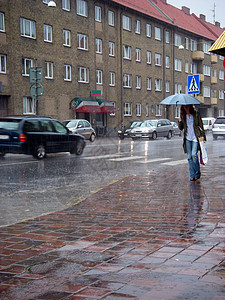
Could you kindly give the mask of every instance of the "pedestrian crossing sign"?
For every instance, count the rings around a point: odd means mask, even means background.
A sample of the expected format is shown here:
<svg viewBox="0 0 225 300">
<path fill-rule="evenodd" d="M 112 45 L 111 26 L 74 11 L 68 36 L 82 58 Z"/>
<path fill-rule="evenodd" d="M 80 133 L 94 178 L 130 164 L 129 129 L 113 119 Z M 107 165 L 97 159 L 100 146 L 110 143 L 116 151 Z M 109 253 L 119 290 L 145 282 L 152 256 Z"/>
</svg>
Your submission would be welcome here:
<svg viewBox="0 0 225 300">
<path fill-rule="evenodd" d="M 200 93 L 199 80 L 199 74 L 197 75 L 192 75 L 188 76 L 188 94 L 198 94 Z"/>
</svg>

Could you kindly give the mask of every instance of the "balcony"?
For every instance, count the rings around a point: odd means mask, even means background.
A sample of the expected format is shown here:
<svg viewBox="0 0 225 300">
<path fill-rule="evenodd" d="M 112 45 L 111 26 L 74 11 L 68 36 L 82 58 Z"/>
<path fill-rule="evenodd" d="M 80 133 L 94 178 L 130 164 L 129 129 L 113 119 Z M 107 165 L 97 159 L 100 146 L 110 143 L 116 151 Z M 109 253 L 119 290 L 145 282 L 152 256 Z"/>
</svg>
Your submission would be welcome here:
<svg viewBox="0 0 225 300">
<path fill-rule="evenodd" d="M 213 55 L 212 53 L 211 58 L 211 62 L 212 64 L 217 63 L 217 55 Z"/>
<path fill-rule="evenodd" d="M 201 61 L 204 60 L 204 52 L 202 51 L 196 51 L 192 52 L 192 59 L 195 60 Z"/>
<path fill-rule="evenodd" d="M 217 105 L 218 101 L 217 103 L 217 98 L 215 97 L 214 99 L 212 96 L 211 101 L 212 106 L 213 105 Z"/>
<path fill-rule="evenodd" d="M 204 103 L 204 96 L 196 95 L 195 97 L 200 101 L 203 103 Z"/>
<path fill-rule="evenodd" d="M 199 80 L 200 82 L 204 82 L 204 74 L 199 74 Z"/>
<path fill-rule="evenodd" d="M 211 77 L 211 84 L 217 84 L 217 77 L 213 77 L 215 76 Z"/>
</svg>

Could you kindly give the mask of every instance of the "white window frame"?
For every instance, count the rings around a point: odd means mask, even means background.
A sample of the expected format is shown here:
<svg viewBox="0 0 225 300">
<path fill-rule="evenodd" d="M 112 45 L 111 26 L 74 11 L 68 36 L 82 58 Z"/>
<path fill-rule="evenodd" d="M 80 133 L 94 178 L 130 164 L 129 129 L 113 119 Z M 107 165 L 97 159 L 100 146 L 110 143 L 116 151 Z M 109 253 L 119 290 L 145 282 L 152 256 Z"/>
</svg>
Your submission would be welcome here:
<svg viewBox="0 0 225 300">
<path fill-rule="evenodd" d="M 101 70 L 96 70 L 96 84 L 101 85 L 103 84 L 103 71 Z"/>
<path fill-rule="evenodd" d="M 208 65 L 203 65 L 203 74 L 206 76 L 211 76 L 211 67 Z"/>
<path fill-rule="evenodd" d="M 175 34 L 174 37 L 174 42 L 175 46 L 180 47 L 178 46 L 182 45 L 182 39 L 180 35 L 179 34 Z"/>
<path fill-rule="evenodd" d="M 192 39 L 191 40 L 191 51 L 197 51 L 197 41 Z"/>
<path fill-rule="evenodd" d="M 185 63 L 185 73 L 189 73 L 189 62 L 187 60 Z"/>
<path fill-rule="evenodd" d="M 141 116 L 141 103 L 136 103 L 136 116 Z"/>
<path fill-rule="evenodd" d="M 30 115 L 32 115 L 36 114 L 36 110 L 35 99 L 31 97 L 23 97 L 23 114 Z"/>
<path fill-rule="evenodd" d="M 155 40 L 157 40 L 161 41 L 161 28 L 157 27 L 155 27 Z"/>
<path fill-rule="evenodd" d="M 23 58 L 23 74 L 21 75 L 25 76 L 29 76 L 30 74 L 30 68 L 34 66 L 34 60 L 30 58 Z"/>
<path fill-rule="evenodd" d="M 162 91 L 162 80 L 160 79 L 155 79 L 155 91 Z"/>
<path fill-rule="evenodd" d="M 125 102 L 124 105 L 124 116 L 132 116 L 132 103 L 129 103 Z"/>
<path fill-rule="evenodd" d="M 116 103 L 114 102 L 112 102 L 112 104 L 114 108 L 114 112 L 109 114 L 111 115 L 109 116 L 115 116 L 116 114 Z"/>
<path fill-rule="evenodd" d="M 62 0 L 62 9 L 68 11 L 70 11 L 70 0 Z"/>
<path fill-rule="evenodd" d="M 123 87 L 126 88 L 131 88 L 132 86 L 132 75 L 130 74 L 124 74 L 123 77 Z"/>
<path fill-rule="evenodd" d="M 45 78 L 48 79 L 53 79 L 53 62 L 45 62 L 46 66 L 46 74 Z"/>
<path fill-rule="evenodd" d="M 109 72 L 110 76 L 110 80 L 109 85 L 111 86 L 115 86 L 115 72 Z"/>
<path fill-rule="evenodd" d="M 174 63 L 174 67 L 175 71 L 177 71 L 181 72 L 182 70 L 182 60 L 180 59 L 175 59 Z"/>
<path fill-rule="evenodd" d="M 102 39 L 96 38 L 96 53 L 101 54 L 102 54 Z"/>
<path fill-rule="evenodd" d="M 186 50 L 189 50 L 189 38 L 187 37 L 185 37 L 185 46 Z"/>
<path fill-rule="evenodd" d="M 137 75 L 136 76 L 136 89 L 141 89 L 141 76 Z"/>
<path fill-rule="evenodd" d="M 88 36 L 86 35 L 81 33 L 77 33 L 77 47 L 79 50 L 83 50 L 87 51 L 88 49 Z"/>
<path fill-rule="evenodd" d="M 66 64 L 64 65 L 65 69 L 65 74 L 64 81 L 71 81 L 72 79 L 71 74 L 72 76 L 72 66 L 68 64 Z"/>
<path fill-rule="evenodd" d="M 146 35 L 147 37 L 151 37 L 151 24 L 146 24 Z"/>
<path fill-rule="evenodd" d="M 170 32 L 169 31 L 165 31 L 165 40 L 166 44 L 169 44 L 170 42 Z"/>
<path fill-rule="evenodd" d="M 152 88 L 152 79 L 149 77 L 147 77 L 147 89 L 149 92 Z"/>
<path fill-rule="evenodd" d="M 175 94 L 179 94 L 182 93 L 182 84 L 178 83 L 175 83 L 174 87 L 175 91 Z"/>
<path fill-rule="evenodd" d="M 197 74 L 197 63 L 191 63 L 190 67 L 191 67 L 190 73 L 193 74 Z"/>
<path fill-rule="evenodd" d="M 88 16 L 87 5 L 87 1 L 83 0 L 76 0 L 77 10 L 77 15 L 84 16 L 82 17 L 86 17 Z"/>
<path fill-rule="evenodd" d="M 141 32 L 141 21 L 140 20 L 136 20 L 135 31 L 136 34 L 140 34 Z"/>
<path fill-rule="evenodd" d="M 210 43 L 206 42 L 204 42 L 203 45 L 203 52 L 206 54 L 210 54 L 208 51 L 211 46 Z"/>
<path fill-rule="evenodd" d="M 102 22 L 101 13 L 101 7 L 96 5 L 95 8 L 95 21 L 98 22 Z"/>
<path fill-rule="evenodd" d="M 52 26 L 50 25 L 45 24 L 43 25 L 44 27 L 44 41 L 47 42 L 52 43 Z"/>
<path fill-rule="evenodd" d="M 147 51 L 146 53 L 147 57 L 147 64 L 151 64 L 151 51 Z"/>
<path fill-rule="evenodd" d="M 166 56 L 165 61 L 166 59 L 165 66 L 166 64 L 166 68 L 170 68 L 170 57 L 168 56 Z"/>
<path fill-rule="evenodd" d="M 220 100 L 224 100 L 224 90 L 219 90 L 219 98 Z"/>
<path fill-rule="evenodd" d="M 115 13 L 113 11 L 109 10 L 108 11 L 108 25 L 109 25 L 114 27 L 115 25 Z"/>
<path fill-rule="evenodd" d="M 85 67 L 78 67 L 78 82 L 83 83 L 89 83 L 89 69 Z"/>
<path fill-rule="evenodd" d="M 5 74 L 6 72 L 6 55 L 0 54 L 0 73 Z"/>
<path fill-rule="evenodd" d="M 131 46 L 123 45 L 123 58 L 126 59 L 131 60 Z"/>
<path fill-rule="evenodd" d="M 71 32 L 69 30 L 63 29 L 63 45 L 67 47 L 71 47 Z"/>
<path fill-rule="evenodd" d="M 175 109 L 175 118 L 178 119 L 179 119 L 180 115 L 180 106 L 176 106 Z"/>
<path fill-rule="evenodd" d="M 156 116 L 162 116 L 162 105 L 160 104 L 156 104 Z"/>
<path fill-rule="evenodd" d="M 146 103 L 145 108 L 145 116 L 148 117 L 149 115 L 149 105 L 150 104 Z"/>
<path fill-rule="evenodd" d="M 166 81 L 165 89 L 167 93 L 170 92 L 170 82 L 171 81 L 167 80 Z"/>
<path fill-rule="evenodd" d="M 123 29 L 129 31 L 131 31 L 131 18 L 125 15 L 123 15 Z"/>
<path fill-rule="evenodd" d="M 5 32 L 5 16 L 3 12 L 0 12 L 0 32 Z"/>
<path fill-rule="evenodd" d="M 36 26 L 35 21 L 23 18 L 20 18 L 20 28 L 21 36 L 33 39 L 36 39 Z"/>
<path fill-rule="evenodd" d="M 210 98 L 210 90 L 211 90 L 209 86 L 203 86 L 203 96 L 209 98 Z"/>
<path fill-rule="evenodd" d="M 161 66 L 162 64 L 162 60 L 161 62 L 162 55 L 159 53 L 155 53 L 155 65 L 157 66 Z"/>
<path fill-rule="evenodd" d="M 224 80 L 224 71 L 223 70 L 219 70 L 219 78 L 220 80 Z"/>
<path fill-rule="evenodd" d="M 141 49 L 140 48 L 136 48 L 136 62 L 141 62 Z"/>
<path fill-rule="evenodd" d="M 114 58 L 115 54 L 115 43 L 110 41 L 109 42 L 109 56 L 113 56 Z"/>
</svg>

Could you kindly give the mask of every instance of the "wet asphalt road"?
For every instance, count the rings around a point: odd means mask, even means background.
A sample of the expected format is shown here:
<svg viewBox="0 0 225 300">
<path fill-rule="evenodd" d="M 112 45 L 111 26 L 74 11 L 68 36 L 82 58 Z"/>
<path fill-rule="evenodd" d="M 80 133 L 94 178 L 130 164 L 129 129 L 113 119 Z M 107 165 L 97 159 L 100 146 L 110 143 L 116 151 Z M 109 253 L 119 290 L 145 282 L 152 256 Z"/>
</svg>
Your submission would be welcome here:
<svg viewBox="0 0 225 300">
<path fill-rule="evenodd" d="M 134 141 L 127 139 L 122 141 L 117 138 L 99 138 L 93 143 L 88 142 L 83 155 L 79 157 L 65 153 L 50 155 L 45 159 L 41 161 L 35 160 L 32 156 L 16 155 L 6 155 L 0 162 L 0 180 L 1 184 L 0 195 L 1 210 L 0 215 L 0 226 L 4 226 L 47 213 L 64 209 L 69 206 L 80 201 L 82 199 L 111 182 L 118 180 L 128 175 L 138 174 L 139 175 L 148 173 L 152 170 L 161 169 L 158 171 L 163 172 L 163 167 L 165 163 L 183 164 L 184 168 L 187 168 L 186 156 L 183 152 L 182 145 L 182 138 L 175 137 L 170 140 L 164 139 L 159 139 L 155 141 L 143 140 Z M 208 135 L 207 148 L 209 157 L 225 156 L 224 139 L 220 139 L 213 141 L 211 135 Z"/>
</svg>

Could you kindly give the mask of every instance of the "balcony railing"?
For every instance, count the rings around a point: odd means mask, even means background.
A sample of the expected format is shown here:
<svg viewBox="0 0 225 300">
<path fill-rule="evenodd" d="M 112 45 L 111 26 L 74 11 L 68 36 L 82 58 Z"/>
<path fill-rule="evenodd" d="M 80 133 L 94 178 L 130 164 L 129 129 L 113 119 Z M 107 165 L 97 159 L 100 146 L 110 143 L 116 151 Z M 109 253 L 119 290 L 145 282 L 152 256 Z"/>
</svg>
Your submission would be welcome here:
<svg viewBox="0 0 225 300">
<path fill-rule="evenodd" d="M 192 59 L 195 60 L 201 60 L 199 61 L 204 60 L 204 52 L 202 51 L 196 51 L 192 52 Z"/>
<path fill-rule="evenodd" d="M 212 53 L 211 58 L 211 62 L 212 64 L 217 63 L 217 55 L 213 55 Z"/>
<path fill-rule="evenodd" d="M 217 77 L 213 77 L 215 76 L 211 77 L 211 84 L 217 84 Z"/>
</svg>

